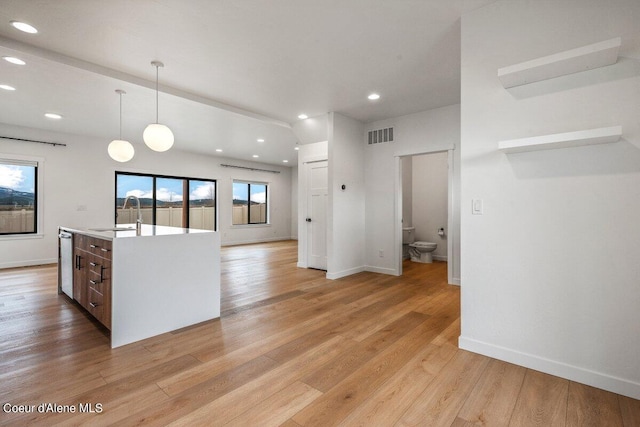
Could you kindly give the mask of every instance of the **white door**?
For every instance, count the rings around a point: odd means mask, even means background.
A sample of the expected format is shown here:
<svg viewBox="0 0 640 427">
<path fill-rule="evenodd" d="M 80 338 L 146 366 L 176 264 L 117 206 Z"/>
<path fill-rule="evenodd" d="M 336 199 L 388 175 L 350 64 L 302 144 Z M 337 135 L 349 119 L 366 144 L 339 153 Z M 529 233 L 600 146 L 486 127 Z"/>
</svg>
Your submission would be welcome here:
<svg viewBox="0 0 640 427">
<path fill-rule="evenodd" d="M 306 218 L 307 230 L 307 267 L 326 270 L 327 266 L 327 224 L 328 186 L 328 161 L 321 161 L 306 164 L 307 172 L 307 214 Z"/>
</svg>

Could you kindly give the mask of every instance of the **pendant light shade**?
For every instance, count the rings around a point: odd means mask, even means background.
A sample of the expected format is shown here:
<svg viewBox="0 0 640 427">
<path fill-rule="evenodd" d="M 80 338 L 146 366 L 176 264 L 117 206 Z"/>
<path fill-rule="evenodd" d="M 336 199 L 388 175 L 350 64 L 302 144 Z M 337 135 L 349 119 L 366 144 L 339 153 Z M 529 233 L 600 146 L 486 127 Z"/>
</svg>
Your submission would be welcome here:
<svg viewBox="0 0 640 427">
<path fill-rule="evenodd" d="M 152 123 L 146 127 L 143 133 L 143 139 L 146 145 L 151 149 L 155 151 L 162 152 L 169 150 L 172 146 L 174 142 L 174 137 L 172 131 L 165 125 L 157 123 Z"/>
<path fill-rule="evenodd" d="M 130 160 L 134 157 L 135 152 L 134 148 L 131 143 L 125 140 L 114 140 L 110 142 L 108 148 L 108 152 L 111 158 L 116 161 L 121 162 L 126 162 Z"/>
<path fill-rule="evenodd" d="M 150 64 L 156 68 L 156 122 L 148 125 L 143 133 L 143 139 L 146 145 L 151 149 L 155 151 L 162 152 L 169 150 L 173 146 L 174 138 L 172 131 L 165 125 L 158 123 L 158 69 L 164 66 L 163 62 L 154 61 Z"/>
<path fill-rule="evenodd" d="M 130 160 L 134 157 L 135 150 L 131 143 L 127 141 L 122 139 L 122 95 L 126 93 L 125 91 L 117 89 L 115 93 L 118 93 L 120 97 L 120 134 L 119 139 L 114 140 L 109 143 L 108 148 L 108 153 L 111 158 L 116 161 L 121 162 L 126 162 Z"/>
</svg>

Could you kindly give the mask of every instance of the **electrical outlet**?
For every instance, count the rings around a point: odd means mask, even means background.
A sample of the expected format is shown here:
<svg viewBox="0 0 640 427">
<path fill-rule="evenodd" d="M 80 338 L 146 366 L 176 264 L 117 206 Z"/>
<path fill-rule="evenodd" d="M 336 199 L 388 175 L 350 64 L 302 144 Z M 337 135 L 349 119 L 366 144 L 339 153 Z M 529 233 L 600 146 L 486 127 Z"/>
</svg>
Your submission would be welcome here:
<svg viewBox="0 0 640 427">
<path fill-rule="evenodd" d="M 380 249 L 379 252 L 379 257 L 382 257 L 380 258 L 384 257 L 384 250 Z"/>
</svg>

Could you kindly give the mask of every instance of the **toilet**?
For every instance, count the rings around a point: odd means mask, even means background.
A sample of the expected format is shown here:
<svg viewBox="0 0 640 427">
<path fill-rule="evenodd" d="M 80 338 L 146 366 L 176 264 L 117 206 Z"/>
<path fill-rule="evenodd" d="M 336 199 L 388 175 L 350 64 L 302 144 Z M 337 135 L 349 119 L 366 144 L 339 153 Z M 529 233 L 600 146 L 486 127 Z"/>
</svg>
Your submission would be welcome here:
<svg viewBox="0 0 640 427">
<path fill-rule="evenodd" d="M 419 241 L 409 245 L 410 249 L 411 261 L 415 262 L 426 263 L 432 263 L 433 261 L 432 252 L 437 248 L 437 244 L 430 242 Z"/>
<path fill-rule="evenodd" d="M 403 227 L 403 235 L 402 239 L 403 253 L 403 259 L 409 259 L 411 255 L 410 254 L 410 249 L 409 245 L 414 243 L 415 239 L 414 237 L 415 231 L 415 227 Z"/>
<path fill-rule="evenodd" d="M 403 227 L 403 258 L 405 259 L 410 257 L 412 262 L 429 263 L 433 262 L 432 252 L 438 247 L 436 243 L 420 241 L 415 241 L 415 227 Z"/>
</svg>

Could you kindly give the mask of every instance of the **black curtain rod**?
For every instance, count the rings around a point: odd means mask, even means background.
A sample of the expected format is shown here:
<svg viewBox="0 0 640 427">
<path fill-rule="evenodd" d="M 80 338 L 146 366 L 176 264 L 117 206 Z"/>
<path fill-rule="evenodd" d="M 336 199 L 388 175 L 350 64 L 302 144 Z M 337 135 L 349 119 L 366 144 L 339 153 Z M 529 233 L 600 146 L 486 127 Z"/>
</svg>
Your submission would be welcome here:
<svg viewBox="0 0 640 427">
<path fill-rule="evenodd" d="M 240 166 L 225 164 L 220 164 L 220 166 L 225 167 L 242 169 L 254 171 L 268 172 L 271 173 L 281 173 L 280 171 L 261 169 L 248 167 Z"/>
<path fill-rule="evenodd" d="M 0 138 L 18 141 L 29 142 L 43 144 L 54 146 L 59 146 L 66 147 L 67 145 L 68 144 L 43 141 L 28 139 L 19 138 L 4 136 L 0 136 Z"/>
</svg>

